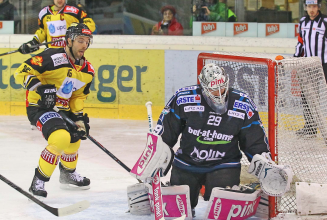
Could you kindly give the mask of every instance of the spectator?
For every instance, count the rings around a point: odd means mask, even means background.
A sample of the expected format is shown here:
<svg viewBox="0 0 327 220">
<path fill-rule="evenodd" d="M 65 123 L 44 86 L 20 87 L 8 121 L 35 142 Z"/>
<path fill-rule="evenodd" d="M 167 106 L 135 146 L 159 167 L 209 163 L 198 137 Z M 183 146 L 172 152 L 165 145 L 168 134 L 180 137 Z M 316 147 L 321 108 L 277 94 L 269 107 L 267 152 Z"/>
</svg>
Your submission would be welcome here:
<svg viewBox="0 0 327 220">
<path fill-rule="evenodd" d="M 226 22 L 236 22 L 237 20 L 236 16 L 233 11 L 228 8 L 226 4 L 225 0 L 219 0 L 219 2 L 216 1 L 218 0 L 209 0 L 208 3 L 203 0 L 202 1 L 202 3 L 198 3 L 193 5 L 192 11 L 192 15 L 190 23 L 191 28 L 192 26 L 192 22 L 195 21 L 205 21 Z"/>
<path fill-rule="evenodd" d="M 16 8 L 7 0 L 0 0 L 0 20 L 4 21 L 13 20 L 14 20 L 16 13 Z"/>
<path fill-rule="evenodd" d="M 176 13 L 175 7 L 168 5 L 163 7 L 162 6 L 161 13 L 163 17 L 163 20 L 159 22 L 153 27 L 151 35 L 183 35 L 183 29 L 182 25 L 178 22 L 177 21 L 175 17 Z"/>
<path fill-rule="evenodd" d="M 8 2 L 10 1 L 7 0 L 0 0 L 0 20 L 3 21 L 14 21 L 14 26 L 16 29 L 19 22 L 20 22 L 20 18 L 19 17 L 16 9 L 14 5 Z"/>
</svg>

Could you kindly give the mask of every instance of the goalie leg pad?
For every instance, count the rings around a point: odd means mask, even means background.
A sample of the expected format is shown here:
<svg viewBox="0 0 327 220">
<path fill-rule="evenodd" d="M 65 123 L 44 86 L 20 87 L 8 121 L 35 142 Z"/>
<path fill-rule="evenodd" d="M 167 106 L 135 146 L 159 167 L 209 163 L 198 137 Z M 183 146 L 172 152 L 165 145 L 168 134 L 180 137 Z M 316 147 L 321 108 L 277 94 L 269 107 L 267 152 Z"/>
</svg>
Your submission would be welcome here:
<svg viewBox="0 0 327 220">
<path fill-rule="evenodd" d="M 148 188 L 143 184 L 145 183 L 139 183 L 137 184 L 131 185 L 127 187 L 127 193 L 129 210 L 132 215 L 147 215 L 151 214 L 151 209 L 150 202 L 148 194 Z"/>
<path fill-rule="evenodd" d="M 184 215 L 186 220 L 191 220 L 192 218 L 192 212 L 190 202 L 189 190 L 189 186 L 185 185 L 180 185 L 182 186 L 173 186 L 163 187 L 161 188 L 162 192 L 163 207 L 164 219 L 171 220 L 169 219 L 174 219 L 180 217 Z M 149 190 L 149 196 L 152 209 L 152 213 L 153 211 L 153 203 L 154 205 L 152 190 Z"/>
<path fill-rule="evenodd" d="M 150 133 L 148 133 L 147 143 L 145 149 L 140 157 L 132 169 L 130 173 L 132 176 L 143 181 L 150 177 L 151 179 L 156 174 L 158 170 L 161 170 L 160 174 L 162 176 L 166 175 L 170 167 L 173 158 L 173 154 L 171 148 L 166 144 L 162 140 L 161 136 L 157 136 Z"/>
<path fill-rule="evenodd" d="M 248 192 L 248 190 L 243 190 L 239 188 L 225 189 L 226 188 L 215 187 L 212 191 L 205 215 L 206 219 L 227 219 L 225 220 L 236 219 L 241 220 L 249 218 L 255 214 L 260 201 L 260 190 L 255 190 Z"/>
<path fill-rule="evenodd" d="M 288 166 L 284 165 L 276 165 L 273 161 L 269 161 L 268 159 L 261 155 L 256 154 L 252 159 L 251 163 L 248 170 L 249 173 L 254 175 L 258 178 L 260 182 L 261 188 L 267 195 L 274 196 L 281 196 L 287 192 L 290 188 L 290 185 L 292 181 L 293 175 L 292 169 Z"/>
</svg>

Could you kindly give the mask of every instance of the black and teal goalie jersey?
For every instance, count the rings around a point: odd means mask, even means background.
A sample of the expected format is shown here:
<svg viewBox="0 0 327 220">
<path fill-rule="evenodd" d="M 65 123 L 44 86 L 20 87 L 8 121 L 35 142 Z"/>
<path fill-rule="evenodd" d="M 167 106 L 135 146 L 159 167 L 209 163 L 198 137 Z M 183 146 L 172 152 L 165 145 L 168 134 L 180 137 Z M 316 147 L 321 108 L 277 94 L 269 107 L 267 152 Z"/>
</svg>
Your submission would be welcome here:
<svg viewBox="0 0 327 220">
<path fill-rule="evenodd" d="M 228 106 L 227 111 L 223 114 L 216 113 L 207 103 L 201 91 L 201 85 L 196 85 L 179 89 L 170 100 L 165 107 L 160 116 L 155 131 L 156 134 L 161 135 L 164 142 L 172 148 L 177 142 L 181 133 L 180 147 L 175 154 L 175 159 L 188 166 L 205 167 L 212 167 L 218 165 L 232 163 L 239 164 L 241 157 L 241 149 L 250 160 L 256 154 L 260 154 L 263 152 L 269 152 L 268 144 L 264 129 L 254 102 L 249 98 L 247 94 L 232 88 L 228 89 Z"/>
</svg>

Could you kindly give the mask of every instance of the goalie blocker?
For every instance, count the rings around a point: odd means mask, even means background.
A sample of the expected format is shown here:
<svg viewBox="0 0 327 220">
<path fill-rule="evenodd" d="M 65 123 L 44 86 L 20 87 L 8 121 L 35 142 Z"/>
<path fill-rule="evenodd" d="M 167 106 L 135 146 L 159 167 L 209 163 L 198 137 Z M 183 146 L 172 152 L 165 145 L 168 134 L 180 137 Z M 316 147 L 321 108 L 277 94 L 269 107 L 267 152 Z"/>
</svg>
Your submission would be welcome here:
<svg viewBox="0 0 327 220">
<path fill-rule="evenodd" d="M 130 174 L 140 180 L 145 181 L 149 179 L 149 178 L 153 178 L 155 174 L 159 171 L 161 177 L 165 176 L 168 172 L 171 166 L 174 156 L 173 150 L 166 144 L 162 140 L 161 136 L 153 135 L 155 134 L 147 133 L 147 141 L 146 146 L 142 154 L 130 172 Z"/>
</svg>

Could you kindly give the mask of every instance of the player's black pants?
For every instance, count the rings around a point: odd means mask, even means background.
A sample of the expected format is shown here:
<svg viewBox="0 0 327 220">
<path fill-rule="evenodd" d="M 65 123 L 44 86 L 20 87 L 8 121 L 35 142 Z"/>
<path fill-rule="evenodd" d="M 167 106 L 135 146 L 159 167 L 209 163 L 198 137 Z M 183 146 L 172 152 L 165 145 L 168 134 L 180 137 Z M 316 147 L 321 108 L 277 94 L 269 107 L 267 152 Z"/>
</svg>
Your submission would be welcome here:
<svg viewBox="0 0 327 220">
<path fill-rule="evenodd" d="M 75 128 L 71 125 L 70 124 L 65 122 L 63 118 L 53 110 L 48 110 L 33 106 L 29 106 L 28 108 L 27 106 L 27 114 L 28 118 L 32 125 L 35 125 L 42 133 L 45 139 L 47 140 L 51 133 L 55 131 L 56 130 L 62 129 L 66 130 L 70 133 L 71 137 L 71 143 L 73 143 L 77 142 L 80 138 L 79 134 Z M 73 113 L 65 111 L 62 112 L 68 116 L 68 117 L 72 118 L 71 116 Z M 52 113 L 52 115 L 49 114 Z"/>
<path fill-rule="evenodd" d="M 222 187 L 238 185 L 240 184 L 240 178 L 241 168 L 231 168 L 219 169 L 209 173 L 195 173 L 186 171 L 177 167 L 173 166 L 171 173 L 170 181 L 171 185 L 188 185 L 190 188 L 190 197 L 191 207 L 193 208 L 197 205 L 199 193 L 202 185 L 205 185 L 205 189 L 204 200 L 208 201 L 210 197 L 212 189 L 215 187 Z"/>
</svg>

